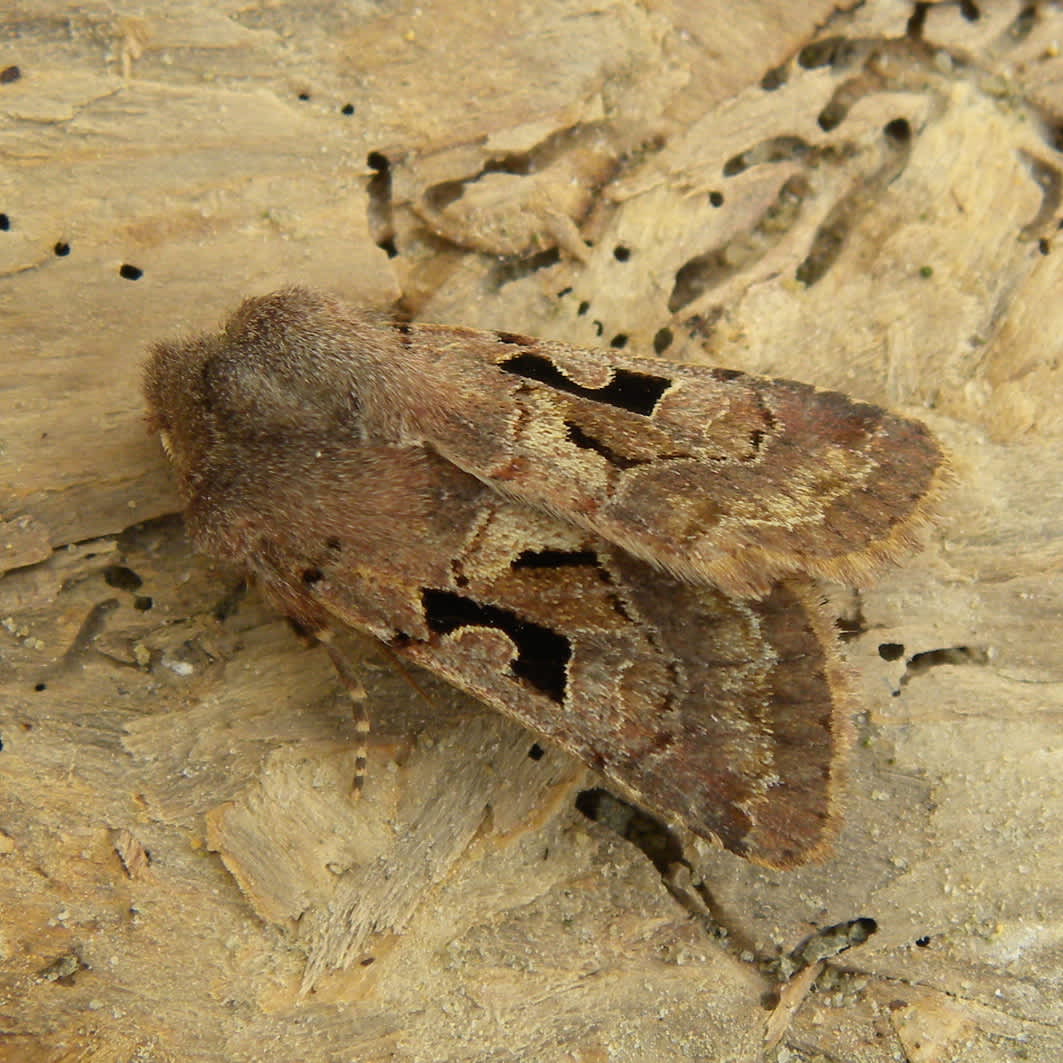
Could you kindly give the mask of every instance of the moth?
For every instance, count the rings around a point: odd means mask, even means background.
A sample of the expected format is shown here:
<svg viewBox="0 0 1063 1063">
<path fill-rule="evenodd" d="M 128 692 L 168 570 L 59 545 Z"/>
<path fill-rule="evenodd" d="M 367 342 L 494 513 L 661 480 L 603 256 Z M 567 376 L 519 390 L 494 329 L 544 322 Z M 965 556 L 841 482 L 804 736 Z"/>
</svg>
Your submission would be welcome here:
<svg viewBox="0 0 1063 1063">
<path fill-rule="evenodd" d="M 156 344 L 144 371 L 149 417 L 175 466 L 192 541 L 203 553 L 246 564 L 269 599 L 301 628 L 322 637 L 345 625 L 373 634 L 399 656 L 433 671 L 586 762 L 626 795 L 671 822 L 766 866 L 786 868 L 823 854 L 837 828 L 850 702 L 836 636 L 815 581 L 862 582 L 913 546 L 940 490 L 947 462 L 939 445 L 923 424 L 806 384 L 569 345 L 506 332 L 401 322 L 308 290 L 292 288 L 245 301 L 217 335 Z"/>
</svg>

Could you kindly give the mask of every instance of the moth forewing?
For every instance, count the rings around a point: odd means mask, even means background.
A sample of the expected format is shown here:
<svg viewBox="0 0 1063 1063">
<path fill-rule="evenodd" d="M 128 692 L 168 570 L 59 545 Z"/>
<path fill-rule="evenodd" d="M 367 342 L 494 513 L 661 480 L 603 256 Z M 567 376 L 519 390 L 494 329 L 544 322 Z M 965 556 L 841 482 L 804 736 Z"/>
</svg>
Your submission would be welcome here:
<svg viewBox="0 0 1063 1063">
<path fill-rule="evenodd" d="M 405 338 L 444 377 L 462 381 L 446 403 L 426 407 L 419 428 L 428 442 L 461 467 L 510 493 L 586 526 L 635 554 L 691 580 L 708 582 L 737 595 L 765 594 L 775 580 L 796 575 L 861 583 L 915 544 L 920 529 L 928 522 L 944 479 L 945 461 L 939 445 L 922 424 L 840 394 L 791 381 L 752 377 L 744 373 L 534 340 L 509 333 L 461 330 L 462 343 L 440 344 L 443 327 L 413 325 Z"/>
</svg>

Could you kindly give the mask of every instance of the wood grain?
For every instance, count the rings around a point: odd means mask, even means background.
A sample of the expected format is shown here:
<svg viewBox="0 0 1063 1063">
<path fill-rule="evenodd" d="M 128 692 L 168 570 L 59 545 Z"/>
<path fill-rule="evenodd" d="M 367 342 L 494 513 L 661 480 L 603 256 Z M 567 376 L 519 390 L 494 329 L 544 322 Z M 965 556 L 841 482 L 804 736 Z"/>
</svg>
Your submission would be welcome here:
<svg viewBox="0 0 1063 1063">
<path fill-rule="evenodd" d="M 1061 799 L 1059 792 L 1061 474 L 1059 185 L 1063 19 L 1054 7 L 932 5 L 832 4 L 555 3 L 402 9 L 140 5 L 134 22 L 97 6 L 63 13 L 33 0 L 20 6 L 0 52 L 23 76 L 0 85 L 0 316 L 4 330 L 0 484 L 5 574 L 0 581 L 0 932 L 5 1060 L 112 1059 L 613 1060 L 757 1058 L 768 1021 L 762 995 L 787 971 L 770 965 L 818 928 L 865 915 L 880 928 L 869 941 L 834 958 L 776 1036 L 788 1052 L 868 1059 L 1054 1060 L 1063 1055 L 1058 970 Z M 399 298 L 420 320 L 453 321 L 805 380 L 925 419 L 955 457 L 957 479 L 927 552 L 867 594 L 829 589 L 862 690 L 846 825 L 830 864 L 775 875 L 688 845 L 693 885 L 678 889 L 673 848 L 658 863 L 574 807 L 577 792 L 598 782 L 555 758 L 520 759 L 521 730 L 490 732 L 479 708 L 362 650 L 376 729 L 365 801 L 354 809 L 341 797 L 352 754 L 348 710 L 323 655 L 307 650 L 223 569 L 194 558 L 175 519 L 178 500 L 140 409 L 139 368 L 149 341 L 214 327 L 240 299 L 296 281 L 368 303 Z M 513 228 L 512 205 L 544 202 L 520 183 L 539 173 L 589 175 L 592 193 L 558 198 L 559 216 L 528 226 L 538 251 L 501 261 L 489 239 Z M 446 795 L 427 835 L 396 833 L 432 795 Z M 451 208 L 446 228 L 425 221 L 424 202 Z M 590 144 L 610 165 L 580 167 Z"/>
</svg>

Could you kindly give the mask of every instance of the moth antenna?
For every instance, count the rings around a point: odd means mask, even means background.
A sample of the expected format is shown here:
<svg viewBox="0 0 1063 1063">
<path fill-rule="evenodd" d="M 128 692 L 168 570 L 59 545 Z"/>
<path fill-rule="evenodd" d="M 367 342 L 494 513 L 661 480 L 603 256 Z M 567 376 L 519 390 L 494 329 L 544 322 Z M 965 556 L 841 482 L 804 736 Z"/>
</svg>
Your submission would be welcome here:
<svg viewBox="0 0 1063 1063">
<path fill-rule="evenodd" d="M 370 720 L 364 697 L 358 698 L 353 691 L 348 690 L 352 703 L 352 708 L 356 734 L 355 759 L 355 766 L 351 784 L 350 795 L 353 801 L 360 799 L 364 790 L 368 759 L 368 737 L 370 733 Z"/>
<path fill-rule="evenodd" d="M 356 735 L 355 756 L 355 765 L 350 792 L 352 800 L 358 800 L 363 794 L 368 761 L 368 738 L 371 729 L 370 718 L 366 707 L 367 693 L 361 682 L 347 661 L 333 643 L 333 632 L 327 628 L 313 633 L 313 637 L 324 646 L 350 698 Z"/>
</svg>

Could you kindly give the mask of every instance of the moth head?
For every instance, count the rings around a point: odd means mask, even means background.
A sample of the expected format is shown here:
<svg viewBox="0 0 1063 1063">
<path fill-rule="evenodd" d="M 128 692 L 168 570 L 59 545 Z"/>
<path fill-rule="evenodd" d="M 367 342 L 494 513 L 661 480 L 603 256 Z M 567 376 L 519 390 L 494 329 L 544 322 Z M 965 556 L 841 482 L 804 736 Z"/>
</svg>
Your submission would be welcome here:
<svg viewBox="0 0 1063 1063">
<path fill-rule="evenodd" d="M 365 389 L 366 372 L 357 323 L 345 318 L 346 310 L 325 296 L 293 288 L 245 301 L 219 333 L 155 344 L 145 367 L 144 384 L 151 428 L 158 432 L 165 451 L 175 467 L 186 502 L 212 482 L 268 462 L 277 449 L 308 446 L 360 430 L 360 395 Z"/>
<path fill-rule="evenodd" d="M 176 469 L 183 493 L 187 495 L 199 471 L 213 450 L 217 434 L 217 427 L 209 402 L 205 400 L 203 385 L 206 368 L 215 352 L 216 341 L 208 336 L 193 340 L 161 342 L 153 346 L 144 374 L 144 390 L 147 401 L 149 429 L 158 433 L 165 453 Z"/>
</svg>

